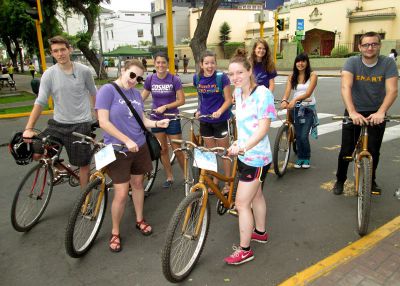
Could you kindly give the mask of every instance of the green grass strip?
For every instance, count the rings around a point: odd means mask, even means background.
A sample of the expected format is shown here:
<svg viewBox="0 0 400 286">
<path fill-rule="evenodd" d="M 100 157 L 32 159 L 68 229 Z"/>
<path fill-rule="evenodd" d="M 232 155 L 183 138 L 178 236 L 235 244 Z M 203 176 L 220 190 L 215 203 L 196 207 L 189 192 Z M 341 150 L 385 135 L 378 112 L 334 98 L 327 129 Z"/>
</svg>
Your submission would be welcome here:
<svg viewBox="0 0 400 286">
<path fill-rule="evenodd" d="M 19 94 L 20 95 L 10 96 L 0 96 L 0 104 L 4 104 L 17 102 L 21 102 L 35 100 L 36 96 L 30 93 L 21 91 L 22 92 L 18 92 Z"/>
<path fill-rule="evenodd" d="M 27 105 L 29 106 L 23 106 L 10 108 L 6 108 L 0 109 L 0 114 L 9 114 L 20 113 L 31 112 L 33 107 L 32 105 Z M 45 110 L 49 110 L 48 106 L 42 109 Z"/>
</svg>

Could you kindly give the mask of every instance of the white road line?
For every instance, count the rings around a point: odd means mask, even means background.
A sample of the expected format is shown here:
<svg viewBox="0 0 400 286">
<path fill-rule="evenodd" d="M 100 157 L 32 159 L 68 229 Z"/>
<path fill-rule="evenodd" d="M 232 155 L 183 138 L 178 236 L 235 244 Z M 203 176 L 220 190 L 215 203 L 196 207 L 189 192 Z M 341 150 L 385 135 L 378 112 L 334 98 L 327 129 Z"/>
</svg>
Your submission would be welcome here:
<svg viewBox="0 0 400 286">
<path fill-rule="evenodd" d="M 328 133 L 336 131 L 341 130 L 342 121 L 336 121 L 331 123 L 319 125 L 317 128 L 318 128 L 318 136 Z"/>
<path fill-rule="evenodd" d="M 383 142 L 387 142 L 395 139 L 400 138 L 400 125 L 396 125 L 385 129 L 385 133 L 383 138 Z"/>
<path fill-rule="evenodd" d="M 283 121 L 279 120 L 275 121 L 271 123 L 271 128 L 278 128 L 282 125 L 284 121 L 286 119 L 282 118 L 281 118 Z M 320 113 L 318 113 L 318 117 L 319 119 L 328 118 L 334 116 L 334 114 Z M 281 112 L 278 112 L 278 115 L 283 115 L 279 113 Z M 319 128 L 318 126 L 318 130 L 319 132 Z M 283 112 L 286 113 L 286 112 L 287 111 Z M 322 126 L 321 124 L 320 126 Z"/>
</svg>

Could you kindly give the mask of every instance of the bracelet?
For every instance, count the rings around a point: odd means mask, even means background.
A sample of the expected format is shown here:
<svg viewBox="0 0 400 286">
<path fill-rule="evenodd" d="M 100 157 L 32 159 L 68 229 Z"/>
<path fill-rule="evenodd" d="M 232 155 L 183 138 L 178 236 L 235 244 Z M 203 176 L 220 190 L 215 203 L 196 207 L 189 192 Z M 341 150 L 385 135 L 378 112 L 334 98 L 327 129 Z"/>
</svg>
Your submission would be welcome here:
<svg viewBox="0 0 400 286">
<path fill-rule="evenodd" d="M 289 101 L 285 99 L 283 99 L 282 98 L 281 103 L 284 102 L 289 103 Z"/>
<path fill-rule="evenodd" d="M 155 128 L 157 128 L 157 121 L 153 121 L 155 122 Z"/>
</svg>

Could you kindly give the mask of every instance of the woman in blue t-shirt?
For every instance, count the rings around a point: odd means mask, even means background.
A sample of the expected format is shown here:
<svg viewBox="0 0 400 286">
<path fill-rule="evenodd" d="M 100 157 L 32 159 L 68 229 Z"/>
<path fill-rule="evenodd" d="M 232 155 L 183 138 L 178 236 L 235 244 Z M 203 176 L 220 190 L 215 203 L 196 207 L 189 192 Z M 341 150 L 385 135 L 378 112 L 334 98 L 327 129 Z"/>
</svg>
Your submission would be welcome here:
<svg viewBox="0 0 400 286">
<path fill-rule="evenodd" d="M 154 56 L 154 61 L 156 72 L 146 78 L 142 95 L 144 102 L 150 94 L 152 95 L 152 108 L 157 115 L 151 117 L 154 119 L 159 120 L 165 118 L 162 113 L 179 113 L 178 107 L 184 105 L 185 101 L 185 98 L 181 81 L 179 77 L 175 76 L 168 72 L 168 58 L 166 54 L 161 51 Z M 152 128 L 152 131 L 159 141 L 160 141 L 162 149 L 161 154 L 161 161 L 164 167 L 166 174 L 166 180 L 163 185 L 164 188 L 170 188 L 174 180 L 171 165 L 169 159 L 168 140 L 175 139 L 182 139 L 182 133 L 180 120 L 172 120 L 167 128 Z M 182 152 L 177 152 L 176 155 L 179 163 L 183 171 L 184 159 Z M 174 150 L 179 147 L 179 145 L 172 143 L 172 147 Z"/>
<path fill-rule="evenodd" d="M 200 118 L 200 133 L 206 146 L 210 148 L 219 146 L 220 147 L 229 147 L 228 124 L 228 120 L 231 116 L 230 108 L 232 104 L 232 99 L 229 79 L 227 75 L 221 72 L 217 72 L 216 54 L 211 51 L 207 51 L 200 57 L 200 70 L 199 74 L 194 74 L 193 83 L 197 90 L 199 100 L 198 105 L 198 111 L 196 112 L 196 116 L 203 115 L 211 115 L 211 118 Z M 223 164 L 225 175 L 229 176 L 231 171 L 231 163 L 225 159 Z M 224 192 L 228 190 L 230 185 L 225 185 Z M 214 179 L 214 183 L 218 183 L 218 180 Z"/>
<path fill-rule="evenodd" d="M 254 76 L 258 85 L 263 85 L 268 88 L 273 93 L 275 86 L 275 81 L 274 79 L 277 75 L 275 65 L 272 57 L 270 48 L 265 40 L 260 38 L 254 43 L 251 56 L 250 57 L 250 62 L 252 63 Z"/>
</svg>

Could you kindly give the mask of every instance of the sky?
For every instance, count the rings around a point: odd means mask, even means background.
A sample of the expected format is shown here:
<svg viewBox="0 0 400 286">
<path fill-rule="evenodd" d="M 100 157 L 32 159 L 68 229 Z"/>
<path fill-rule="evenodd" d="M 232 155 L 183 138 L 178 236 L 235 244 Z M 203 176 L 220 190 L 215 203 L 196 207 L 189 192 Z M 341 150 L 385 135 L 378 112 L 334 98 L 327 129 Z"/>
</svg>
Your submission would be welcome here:
<svg viewBox="0 0 400 286">
<path fill-rule="evenodd" d="M 151 0 L 111 0 L 111 4 L 110 5 L 102 4 L 101 5 L 106 8 L 113 10 L 124 10 L 145 11 L 151 11 L 151 5 L 150 7 Z"/>
</svg>

